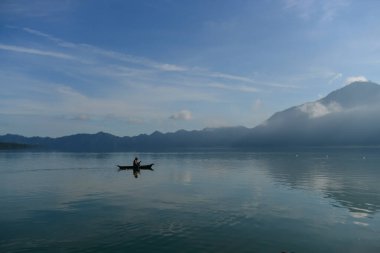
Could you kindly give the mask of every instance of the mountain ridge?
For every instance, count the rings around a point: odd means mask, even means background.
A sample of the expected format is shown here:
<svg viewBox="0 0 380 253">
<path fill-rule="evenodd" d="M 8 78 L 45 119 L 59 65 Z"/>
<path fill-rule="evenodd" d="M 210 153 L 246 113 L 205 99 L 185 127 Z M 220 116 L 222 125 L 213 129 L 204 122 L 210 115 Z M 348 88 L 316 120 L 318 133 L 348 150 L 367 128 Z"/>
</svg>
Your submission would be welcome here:
<svg viewBox="0 0 380 253">
<path fill-rule="evenodd" d="M 150 134 L 142 134 L 135 136 L 129 136 L 119 137 L 102 131 L 94 134 L 76 134 L 54 138 L 48 137 L 26 137 L 19 135 L 6 134 L 0 137 L 0 142 L 16 143 L 30 145 L 41 149 L 71 151 L 92 151 L 96 152 L 111 151 L 154 150 L 189 148 L 209 148 L 224 147 L 245 148 L 256 147 L 317 146 L 380 145 L 380 131 L 377 127 L 380 123 L 380 85 L 372 82 L 354 82 L 330 93 L 321 99 L 291 107 L 275 113 L 264 122 L 253 128 L 249 128 L 241 126 L 232 127 L 210 128 L 188 131 L 182 129 L 175 132 L 164 133 L 156 131 Z"/>
<path fill-rule="evenodd" d="M 235 141 L 248 133 L 249 129 L 245 127 L 237 126 L 239 127 L 206 128 L 202 130 L 197 130 L 187 131 L 182 129 L 175 132 L 163 133 L 156 131 L 150 134 L 142 134 L 130 137 L 130 136 L 119 137 L 108 133 L 100 132 L 93 134 L 76 134 L 54 138 L 48 137 L 25 137 L 20 135 L 8 134 L 0 136 L 0 141 L 17 143 L 30 145 L 38 149 L 47 150 L 74 151 L 120 151 L 143 150 L 154 150 L 180 148 L 205 148 L 231 146 Z"/>
<path fill-rule="evenodd" d="M 294 106 L 273 115 L 262 124 L 253 128 L 246 140 L 241 140 L 239 144 L 243 146 L 322 146 L 335 145 L 339 146 L 352 145 L 380 145 L 380 132 L 377 127 L 380 123 L 380 85 L 370 82 L 355 82 L 330 93 L 325 97 L 316 101 Z"/>
</svg>

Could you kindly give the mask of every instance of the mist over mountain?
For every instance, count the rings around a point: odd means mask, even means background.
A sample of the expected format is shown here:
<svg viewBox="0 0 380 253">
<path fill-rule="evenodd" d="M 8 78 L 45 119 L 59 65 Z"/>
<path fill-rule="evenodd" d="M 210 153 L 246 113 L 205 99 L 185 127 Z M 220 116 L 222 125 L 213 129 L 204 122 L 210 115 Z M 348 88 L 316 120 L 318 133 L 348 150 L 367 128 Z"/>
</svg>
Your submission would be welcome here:
<svg viewBox="0 0 380 253">
<path fill-rule="evenodd" d="M 0 142 L 24 144 L 32 146 L 38 149 L 50 150 L 99 152 L 112 151 L 157 150 L 191 148 L 242 147 L 246 148 L 257 147 L 316 146 L 345 146 L 358 145 L 363 146 L 380 145 L 380 85 L 372 82 L 354 82 L 342 88 L 332 92 L 322 99 L 292 107 L 283 111 L 276 113 L 259 126 L 251 129 L 244 127 L 207 128 L 202 130 L 187 131 L 182 130 L 172 133 L 162 133 L 157 131 L 149 135 L 143 134 L 132 137 L 120 137 L 102 132 L 94 134 L 79 134 L 55 138 L 43 137 L 33 137 L 29 138 L 18 135 L 7 134 L 0 137 Z"/>
<path fill-rule="evenodd" d="M 380 145 L 380 85 L 370 82 L 355 82 L 346 86 L 331 93 L 318 101 L 307 103 L 287 109 L 281 112 L 276 113 L 262 124 L 252 129 L 250 133 L 245 139 L 240 141 L 238 145 L 249 146 L 318 146 L 363 145 Z"/>
</svg>

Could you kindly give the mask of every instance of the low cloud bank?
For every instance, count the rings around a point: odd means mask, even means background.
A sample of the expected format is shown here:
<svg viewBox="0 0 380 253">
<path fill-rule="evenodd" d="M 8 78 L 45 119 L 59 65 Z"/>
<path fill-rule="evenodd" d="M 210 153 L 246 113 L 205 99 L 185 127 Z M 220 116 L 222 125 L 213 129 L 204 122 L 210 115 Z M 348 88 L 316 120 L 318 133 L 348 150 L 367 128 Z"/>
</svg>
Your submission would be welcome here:
<svg viewBox="0 0 380 253">
<path fill-rule="evenodd" d="M 191 120 L 192 118 L 192 113 L 188 110 L 183 110 L 170 116 L 169 118 L 175 120 Z"/>
<path fill-rule="evenodd" d="M 346 83 L 347 85 L 352 83 L 355 82 L 368 82 L 368 79 L 366 77 L 362 76 L 351 76 L 353 77 L 349 77 L 346 79 Z"/>
</svg>

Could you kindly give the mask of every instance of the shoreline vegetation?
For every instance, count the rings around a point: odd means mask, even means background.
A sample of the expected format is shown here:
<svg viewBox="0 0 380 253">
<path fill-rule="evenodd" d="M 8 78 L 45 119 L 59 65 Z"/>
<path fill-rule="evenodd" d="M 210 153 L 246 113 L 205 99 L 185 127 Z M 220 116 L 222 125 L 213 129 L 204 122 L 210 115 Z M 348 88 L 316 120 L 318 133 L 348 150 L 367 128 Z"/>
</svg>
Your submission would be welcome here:
<svg viewBox="0 0 380 253">
<path fill-rule="evenodd" d="M 0 142 L 0 150 L 15 150 L 31 148 L 32 146 L 30 145 L 17 143 L 5 142 Z"/>
</svg>

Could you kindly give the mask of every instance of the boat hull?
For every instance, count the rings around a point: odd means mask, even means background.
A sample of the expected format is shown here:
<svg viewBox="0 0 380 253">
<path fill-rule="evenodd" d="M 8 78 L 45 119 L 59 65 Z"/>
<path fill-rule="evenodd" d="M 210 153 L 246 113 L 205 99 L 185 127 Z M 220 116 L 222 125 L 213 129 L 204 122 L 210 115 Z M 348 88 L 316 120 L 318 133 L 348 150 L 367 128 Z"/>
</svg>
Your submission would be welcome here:
<svg viewBox="0 0 380 253">
<path fill-rule="evenodd" d="M 134 168 L 134 166 L 124 165 L 126 166 L 121 165 L 117 165 L 117 167 L 121 170 L 139 169 L 142 170 L 153 170 L 152 167 L 155 164 L 151 164 L 147 165 L 140 165 L 139 168 Z"/>
</svg>

